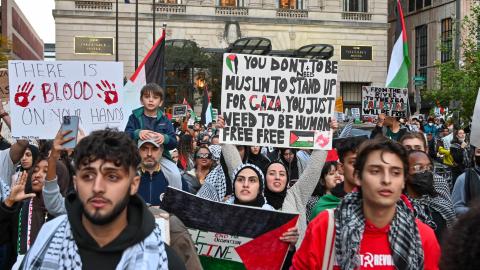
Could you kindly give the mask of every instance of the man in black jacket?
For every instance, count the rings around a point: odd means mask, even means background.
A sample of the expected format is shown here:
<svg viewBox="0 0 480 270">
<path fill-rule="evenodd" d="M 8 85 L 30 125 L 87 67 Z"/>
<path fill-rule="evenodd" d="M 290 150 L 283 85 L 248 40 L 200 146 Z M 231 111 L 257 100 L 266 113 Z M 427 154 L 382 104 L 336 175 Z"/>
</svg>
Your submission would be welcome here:
<svg viewBox="0 0 480 270">
<path fill-rule="evenodd" d="M 143 200 L 136 195 L 140 180 L 135 171 L 141 161 L 135 143 L 125 133 L 107 129 L 102 131 L 96 131 L 79 142 L 75 150 L 74 159 L 76 174 L 74 182 L 76 192 L 68 195 L 66 201 L 67 214 L 59 217 L 44 225 L 35 242 L 25 257 L 21 269 L 136 269 L 186 269 L 183 264 L 173 251 L 163 241 L 163 233 L 155 222 L 153 215 L 148 210 Z"/>
</svg>

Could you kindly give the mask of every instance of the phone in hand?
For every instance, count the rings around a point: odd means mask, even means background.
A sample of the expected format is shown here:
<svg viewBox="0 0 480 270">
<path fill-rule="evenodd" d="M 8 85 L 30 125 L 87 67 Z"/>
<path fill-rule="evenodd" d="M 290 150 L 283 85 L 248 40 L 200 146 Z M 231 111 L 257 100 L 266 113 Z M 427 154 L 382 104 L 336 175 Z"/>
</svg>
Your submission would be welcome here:
<svg viewBox="0 0 480 270">
<path fill-rule="evenodd" d="M 63 146 L 68 149 L 71 149 L 75 148 L 77 142 L 77 138 L 79 126 L 79 117 L 77 116 L 64 116 L 63 118 L 63 122 L 61 126 L 61 132 L 68 131 L 66 130 L 71 130 L 71 133 L 67 134 L 65 137 L 65 139 L 69 138 L 74 137 L 74 139 L 64 144 Z"/>
</svg>

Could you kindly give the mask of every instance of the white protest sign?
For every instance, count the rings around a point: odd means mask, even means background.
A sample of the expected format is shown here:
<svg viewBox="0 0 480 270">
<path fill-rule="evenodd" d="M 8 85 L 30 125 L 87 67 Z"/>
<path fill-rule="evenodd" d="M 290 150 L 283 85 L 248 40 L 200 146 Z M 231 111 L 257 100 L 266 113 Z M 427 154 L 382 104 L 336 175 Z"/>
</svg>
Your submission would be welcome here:
<svg viewBox="0 0 480 270">
<path fill-rule="evenodd" d="M 58 131 L 63 120 L 63 116 L 75 115 L 80 117 L 80 127 L 87 134 L 94 130 L 120 127 L 120 123 L 129 117 L 129 112 L 125 112 L 122 106 L 124 101 L 123 92 L 118 90 L 122 88 L 123 64 L 116 62 L 50 61 L 16 61 L 9 61 L 10 106 L 12 119 L 12 136 L 18 138 L 53 139 Z"/>
<path fill-rule="evenodd" d="M 172 109 L 172 118 L 174 118 L 183 117 L 187 115 L 188 110 L 188 106 L 186 105 L 174 105 Z"/>
<path fill-rule="evenodd" d="M 476 101 L 473 115 L 471 125 L 470 144 L 476 147 L 480 147 L 480 88 L 477 94 L 477 98 Z"/>
<path fill-rule="evenodd" d="M 338 65 L 336 61 L 289 58 L 252 55 L 232 54 L 226 53 L 223 60 L 222 95 L 221 111 L 225 121 L 225 128 L 221 130 L 220 137 L 221 142 L 237 144 L 297 148 L 324 149 L 331 149 L 332 139 L 332 134 L 329 123 L 334 114 L 335 107 Z"/>
<path fill-rule="evenodd" d="M 408 100 L 408 89 L 392 88 L 380 87 L 362 86 L 362 108 L 363 116 L 371 117 L 376 118 L 381 112 L 388 116 L 399 117 L 406 117 L 407 112 Z"/>
<path fill-rule="evenodd" d="M 361 115 L 360 114 L 360 109 L 358 108 L 351 108 L 352 117 L 355 119 L 360 119 Z"/>
</svg>

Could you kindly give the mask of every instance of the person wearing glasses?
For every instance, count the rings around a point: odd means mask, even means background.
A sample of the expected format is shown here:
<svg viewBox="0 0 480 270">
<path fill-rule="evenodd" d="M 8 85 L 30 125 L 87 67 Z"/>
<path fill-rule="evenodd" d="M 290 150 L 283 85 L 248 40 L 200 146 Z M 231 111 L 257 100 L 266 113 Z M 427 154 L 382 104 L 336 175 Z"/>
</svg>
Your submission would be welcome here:
<svg viewBox="0 0 480 270">
<path fill-rule="evenodd" d="M 212 158 L 212 154 L 207 146 L 201 146 L 195 151 L 194 158 L 194 168 L 186 172 L 181 176 L 185 179 L 189 186 L 189 191 L 194 194 L 198 192 L 204 183 L 207 176 L 210 172 L 214 166 L 214 162 Z"/>
<path fill-rule="evenodd" d="M 417 218 L 418 218 L 426 224 L 430 226 L 435 232 L 437 239 L 441 242 L 445 229 L 452 226 L 456 220 L 453 207 L 449 204 L 442 201 L 433 199 L 438 196 L 438 194 L 434 186 L 434 178 L 433 174 L 434 170 L 434 166 L 432 160 L 425 152 L 417 150 L 413 150 L 408 153 L 409 170 L 406 185 L 406 192 L 411 199 L 414 207 Z"/>
</svg>

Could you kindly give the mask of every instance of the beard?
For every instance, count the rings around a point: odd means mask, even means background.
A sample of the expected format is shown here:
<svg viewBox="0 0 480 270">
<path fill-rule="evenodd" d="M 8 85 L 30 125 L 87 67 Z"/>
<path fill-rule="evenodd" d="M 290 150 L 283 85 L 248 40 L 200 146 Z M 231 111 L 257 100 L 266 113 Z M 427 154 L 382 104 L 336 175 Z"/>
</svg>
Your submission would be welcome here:
<svg viewBox="0 0 480 270">
<path fill-rule="evenodd" d="M 99 214 L 97 209 L 93 214 L 92 212 L 92 214 L 86 211 L 85 210 L 83 206 L 82 212 L 83 210 L 83 214 L 92 224 L 97 225 L 105 225 L 110 223 L 114 221 L 123 211 L 127 206 L 129 202 L 130 198 L 130 186 L 128 190 L 128 191 L 123 199 L 115 205 L 112 211 L 103 216 Z"/>
</svg>

